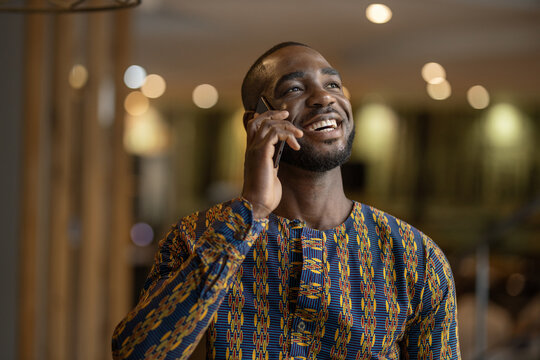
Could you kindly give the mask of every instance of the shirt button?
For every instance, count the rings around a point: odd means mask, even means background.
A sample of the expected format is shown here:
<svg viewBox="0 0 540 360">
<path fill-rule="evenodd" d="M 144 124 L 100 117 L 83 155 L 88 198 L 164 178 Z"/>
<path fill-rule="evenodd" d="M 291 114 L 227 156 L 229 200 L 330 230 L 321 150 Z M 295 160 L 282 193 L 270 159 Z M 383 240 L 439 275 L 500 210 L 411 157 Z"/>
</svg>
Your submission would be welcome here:
<svg viewBox="0 0 540 360">
<path fill-rule="evenodd" d="M 303 227 L 304 226 L 304 222 L 298 219 L 295 219 L 290 222 L 291 229 L 298 229 Z"/>
<path fill-rule="evenodd" d="M 300 321 L 297 327 L 298 331 L 303 332 L 305 330 L 306 326 L 305 322 L 304 321 Z"/>
</svg>

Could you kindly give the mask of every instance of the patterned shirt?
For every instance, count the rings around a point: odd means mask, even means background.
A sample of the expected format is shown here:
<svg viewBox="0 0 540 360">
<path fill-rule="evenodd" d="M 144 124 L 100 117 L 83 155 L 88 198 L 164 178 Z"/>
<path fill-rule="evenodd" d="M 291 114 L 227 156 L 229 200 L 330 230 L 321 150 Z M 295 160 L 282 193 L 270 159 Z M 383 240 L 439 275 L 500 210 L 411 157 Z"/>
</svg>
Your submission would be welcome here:
<svg viewBox="0 0 540 360">
<path fill-rule="evenodd" d="M 323 231 L 309 228 L 300 220 L 290 220 L 271 214 L 268 219 L 256 220 L 252 217 L 251 205 L 243 199 L 237 199 L 182 219 L 160 243 L 160 248 L 138 304 L 116 328 L 113 338 L 113 354 L 115 359 L 186 359 L 207 330 L 207 358 L 215 359 L 460 359 L 458 339 L 454 282 L 449 264 L 442 252 L 431 239 L 406 223 L 372 207 L 355 202 L 350 216 L 338 227 Z"/>
</svg>

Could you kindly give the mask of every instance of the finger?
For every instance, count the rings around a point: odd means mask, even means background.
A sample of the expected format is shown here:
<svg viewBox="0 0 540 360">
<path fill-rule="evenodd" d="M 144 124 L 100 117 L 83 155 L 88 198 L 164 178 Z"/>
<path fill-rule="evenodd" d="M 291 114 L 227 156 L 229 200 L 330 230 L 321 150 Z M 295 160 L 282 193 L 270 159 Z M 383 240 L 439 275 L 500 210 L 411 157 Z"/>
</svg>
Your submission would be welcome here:
<svg viewBox="0 0 540 360">
<path fill-rule="evenodd" d="M 299 137 L 292 136 L 294 135 L 289 135 L 285 140 L 288 145 L 294 150 L 300 150 L 301 147 L 297 139 Z"/>
<path fill-rule="evenodd" d="M 290 122 L 282 120 L 264 120 L 261 124 L 254 137 L 255 141 L 257 139 L 262 140 L 268 133 L 274 129 L 281 129 L 292 133 L 295 137 L 299 137 L 303 136 L 302 130 L 296 127 Z"/>
<path fill-rule="evenodd" d="M 254 136 L 261 126 L 262 123 L 268 120 L 285 120 L 289 115 L 288 111 L 268 111 L 262 114 L 258 114 L 253 118 L 247 123 L 247 133 L 249 139 Z"/>
<path fill-rule="evenodd" d="M 282 120 L 282 119 L 286 119 L 289 115 L 288 111 L 286 110 L 270 110 L 261 114 L 257 113 L 256 112 L 254 118 L 259 117 L 262 115 L 268 116 L 270 118 Z"/>
<path fill-rule="evenodd" d="M 289 113 L 286 111 L 269 111 L 252 119 L 251 123 L 248 123 L 249 130 L 248 135 L 254 136 L 252 135 L 259 130 L 263 123 L 268 122 L 278 121 L 282 121 L 287 118 Z"/>
<path fill-rule="evenodd" d="M 295 150 L 300 150 L 300 145 L 296 138 L 301 136 L 296 136 L 294 132 L 281 128 L 273 128 L 268 132 L 263 140 L 265 142 L 272 146 L 272 147 L 281 141 L 285 141 L 289 146 Z M 302 131 L 298 129 L 301 132 Z M 273 149 L 272 152 L 273 155 Z"/>
<path fill-rule="evenodd" d="M 300 150 L 301 147 L 297 139 L 297 137 L 292 136 L 288 136 L 286 140 L 286 142 L 292 149 L 296 150 Z"/>
</svg>

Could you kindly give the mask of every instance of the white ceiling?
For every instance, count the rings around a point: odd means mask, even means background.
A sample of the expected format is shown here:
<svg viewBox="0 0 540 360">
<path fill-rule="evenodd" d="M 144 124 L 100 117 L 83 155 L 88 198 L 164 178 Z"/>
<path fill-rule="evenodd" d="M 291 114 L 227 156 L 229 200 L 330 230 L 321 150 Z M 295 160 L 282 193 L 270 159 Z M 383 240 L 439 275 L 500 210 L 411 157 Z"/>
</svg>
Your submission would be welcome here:
<svg viewBox="0 0 540 360">
<path fill-rule="evenodd" d="M 466 104 L 465 95 L 470 85 L 483 84 L 493 97 L 538 104 L 540 99 L 540 0 L 395 0 L 381 1 L 392 9 L 393 17 L 388 24 L 372 24 L 365 18 L 365 8 L 372 2 L 360 0 L 167 0 L 143 0 L 143 4 L 134 11 L 133 54 L 135 62 L 145 67 L 149 73 L 158 73 L 166 78 L 168 89 L 163 100 L 184 103 L 191 102 L 191 92 L 196 85 L 203 83 L 214 84 L 220 93 L 220 103 L 237 106 L 240 102 L 239 89 L 243 76 L 253 61 L 263 52 L 277 43 L 290 40 L 304 42 L 320 51 L 343 75 L 345 83 L 356 101 L 367 95 L 376 94 L 388 101 L 407 103 L 434 103 L 428 97 L 420 73 L 423 63 L 437 61 L 444 66 L 453 91 L 447 104 Z"/>
</svg>

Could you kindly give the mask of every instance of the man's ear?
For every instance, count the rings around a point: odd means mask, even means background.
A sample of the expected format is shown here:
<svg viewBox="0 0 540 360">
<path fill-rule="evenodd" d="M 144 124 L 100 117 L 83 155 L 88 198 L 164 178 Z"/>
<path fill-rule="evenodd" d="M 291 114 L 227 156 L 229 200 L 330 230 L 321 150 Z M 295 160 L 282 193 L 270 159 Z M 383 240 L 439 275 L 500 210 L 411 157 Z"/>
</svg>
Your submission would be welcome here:
<svg viewBox="0 0 540 360">
<path fill-rule="evenodd" d="M 243 119 L 243 124 L 245 129 L 247 129 L 247 124 L 255 115 L 255 111 L 252 110 L 248 110 L 244 112 Z"/>
</svg>

